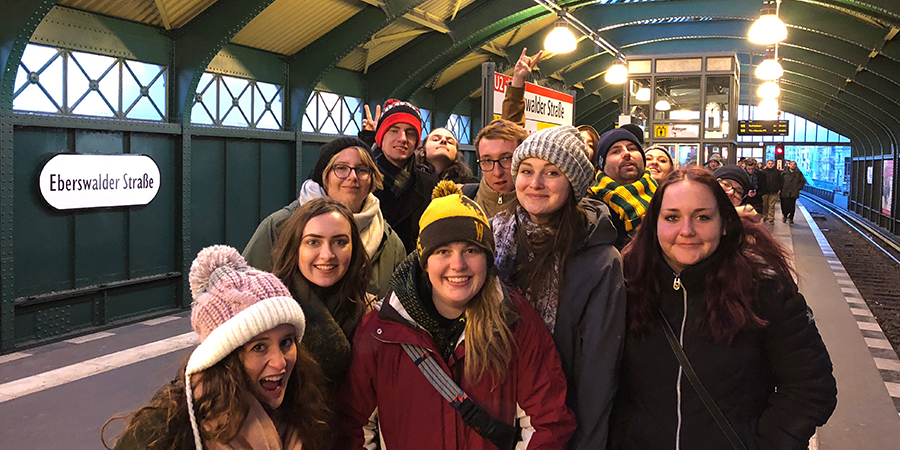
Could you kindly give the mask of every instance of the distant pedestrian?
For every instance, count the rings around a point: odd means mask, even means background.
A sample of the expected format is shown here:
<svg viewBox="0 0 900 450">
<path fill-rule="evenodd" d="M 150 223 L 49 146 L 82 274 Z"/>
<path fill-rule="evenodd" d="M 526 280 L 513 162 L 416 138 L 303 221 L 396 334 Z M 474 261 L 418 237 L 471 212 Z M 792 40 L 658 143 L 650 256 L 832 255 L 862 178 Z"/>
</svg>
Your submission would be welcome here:
<svg viewBox="0 0 900 450">
<path fill-rule="evenodd" d="M 764 220 L 770 223 L 774 223 L 775 207 L 779 197 L 783 183 L 783 179 L 782 172 L 776 168 L 775 161 L 770 159 L 766 162 L 766 166 L 761 172 L 761 176 L 765 178 L 765 184 L 766 188 L 763 194 L 763 210 Z"/>
<path fill-rule="evenodd" d="M 795 161 L 790 161 L 787 169 L 783 174 L 783 182 L 781 192 L 781 207 L 783 216 L 782 221 L 794 224 L 794 217 L 796 206 L 796 202 L 800 195 L 800 192 L 804 187 L 806 183 L 805 175 L 799 170 Z"/>
<path fill-rule="evenodd" d="M 766 192 L 766 179 L 760 175 L 759 166 L 757 160 L 752 157 L 744 159 L 744 170 L 748 173 L 749 181 L 747 196 L 745 202 L 753 207 L 756 212 L 760 214 L 763 212 L 763 203 L 762 192 Z"/>
<path fill-rule="evenodd" d="M 713 172 L 724 164 L 723 160 L 720 154 L 716 153 L 713 153 L 703 166 L 712 174 Z"/>
<path fill-rule="evenodd" d="M 303 311 L 287 289 L 274 275 L 251 268 L 234 248 L 218 245 L 202 250 L 192 264 L 189 277 L 193 302 L 191 320 L 195 332 L 199 335 L 200 345 L 194 350 L 176 378 L 161 388 L 148 404 L 130 415 L 124 432 L 115 444 L 116 450 L 173 449 L 277 449 L 291 450 L 327 448 L 329 439 L 328 421 L 329 414 L 324 395 L 323 376 L 318 366 L 300 345 L 306 324 Z"/>
</svg>

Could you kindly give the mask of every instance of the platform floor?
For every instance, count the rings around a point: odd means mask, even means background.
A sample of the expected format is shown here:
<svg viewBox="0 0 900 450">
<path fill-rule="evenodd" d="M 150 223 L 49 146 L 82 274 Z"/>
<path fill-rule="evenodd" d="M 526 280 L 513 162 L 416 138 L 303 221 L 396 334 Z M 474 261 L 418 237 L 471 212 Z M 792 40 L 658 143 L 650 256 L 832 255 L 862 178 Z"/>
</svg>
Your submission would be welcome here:
<svg viewBox="0 0 900 450">
<path fill-rule="evenodd" d="M 145 403 L 159 387 L 174 376 L 179 366 L 196 344 L 196 337 L 191 331 L 188 312 L 176 314 L 0 357 L 0 449 L 102 449 L 99 436 L 101 426 L 111 415 L 130 412 Z M 791 250 L 800 279 L 800 286 L 815 314 L 817 324 L 830 353 L 838 386 L 838 406 L 833 416 L 811 441 L 811 448 L 826 450 L 900 449 L 900 363 L 856 289 L 813 221 L 802 207 L 801 199 L 794 225 L 778 223 L 771 227 L 775 236 Z M 122 430 L 120 422 L 112 425 L 107 435 L 114 436 Z"/>
</svg>

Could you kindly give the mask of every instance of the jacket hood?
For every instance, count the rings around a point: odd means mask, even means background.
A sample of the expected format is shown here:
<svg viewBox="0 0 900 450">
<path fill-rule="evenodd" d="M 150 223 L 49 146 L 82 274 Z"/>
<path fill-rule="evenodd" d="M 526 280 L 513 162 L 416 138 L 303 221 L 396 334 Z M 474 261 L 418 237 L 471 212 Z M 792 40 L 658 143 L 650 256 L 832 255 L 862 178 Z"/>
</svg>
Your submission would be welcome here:
<svg viewBox="0 0 900 450">
<path fill-rule="evenodd" d="M 585 197 L 579 202 L 579 206 L 584 210 L 587 224 L 587 234 L 585 240 L 579 247 L 579 249 L 590 247 L 605 245 L 613 245 L 617 237 L 617 231 L 612 222 L 608 206 L 601 201 L 589 197 Z"/>
</svg>

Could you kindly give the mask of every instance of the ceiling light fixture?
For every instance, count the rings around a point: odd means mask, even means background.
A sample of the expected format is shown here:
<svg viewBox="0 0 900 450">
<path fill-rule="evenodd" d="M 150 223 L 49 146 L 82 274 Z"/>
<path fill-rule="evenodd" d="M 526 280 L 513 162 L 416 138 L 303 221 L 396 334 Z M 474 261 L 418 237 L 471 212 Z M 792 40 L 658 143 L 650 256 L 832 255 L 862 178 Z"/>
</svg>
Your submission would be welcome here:
<svg viewBox="0 0 900 450">
<path fill-rule="evenodd" d="M 750 42 L 758 44 L 769 45 L 785 40 L 787 36 L 787 30 L 785 24 L 780 20 L 778 16 L 780 0 L 766 0 L 764 7 L 760 12 L 760 17 L 750 28 L 748 35 Z"/>
<path fill-rule="evenodd" d="M 663 99 L 664 100 L 660 100 L 656 103 L 655 108 L 658 111 L 668 111 L 672 108 L 670 104 L 667 100 Z"/>
<path fill-rule="evenodd" d="M 768 81 L 759 86 L 757 93 L 758 97 L 765 99 L 774 99 L 780 96 L 780 87 L 776 82 L 772 81 Z"/>
<path fill-rule="evenodd" d="M 760 79 L 767 80 L 775 80 L 782 77 L 784 73 L 783 67 L 781 65 L 776 59 L 767 59 L 758 65 L 755 71 L 755 76 Z"/>
<path fill-rule="evenodd" d="M 635 98 L 636 100 L 644 102 L 645 101 L 649 101 L 651 97 L 651 93 L 649 88 L 647 87 L 642 87 L 638 89 L 638 90 L 635 94 Z"/>
<path fill-rule="evenodd" d="M 564 18 L 560 17 L 556 22 L 554 28 L 547 36 L 544 42 L 544 49 L 550 52 L 557 53 L 568 53 L 575 50 L 577 43 L 576 38 L 568 28 L 568 24 Z"/>
<path fill-rule="evenodd" d="M 757 113 L 764 119 L 776 119 L 778 115 L 779 108 L 779 104 L 777 100 L 773 98 L 763 99 L 759 104 Z"/>
<path fill-rule="evenodd" d="M 605 81 L 610 84 L 622 84 L 627 81 L 628 71 L 627 67 L 620 61 L 616 61 L 607 71 L 604 76 Z"/>
<path fill-rule="evenodd" d="M 559 19 L 545 40 L 544 45 L 545 50 L 555 53 L 563 53 L 574 50 L 577 44 L 577 40 L 569 29 L 571 27 L 592 41 L 596 46 L 596 52 L 599 53 L 601 49 L 607 52 L 623 65 L 627 63 L 625 56 L 620 50 L 608 42 L 600 36 L 598 31 L 592 29 L 575 17 L 569 14 L 567 10 L 561 7 L 554 0 L 533 0 L 538 4 L 542 6 L 551 12 L 558 15 Z M 559 41 L 569 43 L 571 50 L 565 50 L 568 46 L 554 47 L 557 34 L 561 34 L 564 32 L 568 33 L 572 38 L 564 37 Z M 624 75 L 627 80 L 627 68 Z M 625 82 L 623 81 L 616 84 Z"/>
</svg>

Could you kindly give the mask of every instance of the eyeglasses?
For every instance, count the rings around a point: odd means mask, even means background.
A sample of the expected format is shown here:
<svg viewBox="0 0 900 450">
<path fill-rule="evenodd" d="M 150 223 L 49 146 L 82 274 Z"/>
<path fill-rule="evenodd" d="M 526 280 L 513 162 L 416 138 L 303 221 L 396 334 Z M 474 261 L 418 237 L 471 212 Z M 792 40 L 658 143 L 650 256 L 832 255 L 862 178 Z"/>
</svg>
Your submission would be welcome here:
<svg viewBox="0 0 900 450">
<path fill-rule="evenodd" d="M 739 197 L 743 199 L 745 193 L 743 189 L 739 187 L 732 186 L 728 180 L 722 179 L 718 179 L 717 181 L 726 193 L 727 194 L 731 195 L 732 193 Z"/>
<path fill-rule="evenodd" d="M 347 179 L 350 175 L 351 171 L 355 171 L 356 175 L 359 180 L 365 180 L 369 179 L 372 173 L 372 168 L 365 166 L 352 167 L 345 165 L 336 165 L 332 167 L 332 173 L 337 177 L 341 179 Z"/>
<path fill-rule="evenodd" d="M 505 156 L 507 157 L 502 157 L 497 160 L 485 159 L 478 160 L 481 170 L 487 172 L 491 171 L 495 168 L 494 164 L 498 163 L 502 169 L 510 169 L 511 167 L 512 156 Z"/>
</svg>

